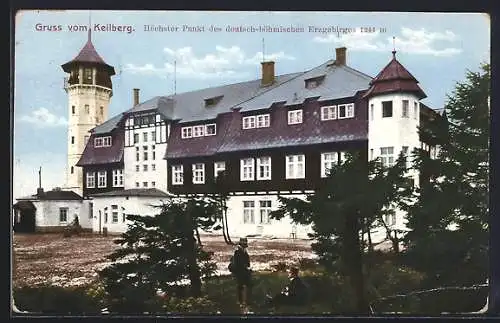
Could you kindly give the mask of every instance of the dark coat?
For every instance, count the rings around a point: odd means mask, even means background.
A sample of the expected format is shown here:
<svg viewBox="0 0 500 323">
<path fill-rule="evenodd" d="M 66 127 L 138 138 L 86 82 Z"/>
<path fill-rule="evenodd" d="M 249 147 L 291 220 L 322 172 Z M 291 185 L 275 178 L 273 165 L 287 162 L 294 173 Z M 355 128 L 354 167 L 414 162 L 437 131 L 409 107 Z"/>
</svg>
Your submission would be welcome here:
<svg viewBox="0 0 500 323">
<path fill-rule="evenodd" d="M 237 248 L 234 253 L 233 258 L 233 263 L 234 269 L 233 273 L 237 280 L 249 280 L 250 278 L 251 272 L 249 268 L 250 268 L 250 258 L 247 251 L 241 248 Z"/>
<path fill-rule="evenodd" d="M 290 304 L 294 304 L 298 305 L 307 302 L 308 296 L 308 289 L 307 287 L 300 277 L 293 277 L 285 288 L 282 293 L 286 296 L 287 301 L 286 302 Z"/>
</svg>

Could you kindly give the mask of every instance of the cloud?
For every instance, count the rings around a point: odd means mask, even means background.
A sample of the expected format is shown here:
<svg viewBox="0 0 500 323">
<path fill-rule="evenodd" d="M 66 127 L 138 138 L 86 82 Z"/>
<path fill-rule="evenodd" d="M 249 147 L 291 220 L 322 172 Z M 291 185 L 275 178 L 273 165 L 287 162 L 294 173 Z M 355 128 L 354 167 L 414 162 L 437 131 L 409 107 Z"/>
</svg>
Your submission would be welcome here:
<svg viewBox="0 0 500 323">
<path fill-rule="evenodd" d="M 51 152 L 40 154 L 23 154 L 22 158 L 16 156 L 13 161 L 13 199 L 30 195 L 35 194 L 38 186 L 38 175 L 39 167 L 42 167 L 42 187 L 47 191 L 52 189 L 52 188 L 64 186 L 65 178 L 66 156 L 61 154 L 55 154 Z"/>
<path fill-rule="evenodd" d="M 251 56 L 247 56 L 241 48 L 237 46 L 228 47 L 216 46 L 214 53 L 210 53 L 198 58 L 191 47 L 184 47 L 176 50 L 169 48 L 164 48 L 164 53 L 170 57 L 169 62 L 164 63 L 163 67 L 157 67 L 152 64 L 145 64 L 141 66 L 133 64 L 127 64 L 123 70 L 136 74 L 156 75 L 166 77 L 173 74 L 175 69 L 177 77 L 207 79 L 224 77 L 228 78 L 235 77 L 241 77 L 244 73 L 240 70 L 246 66 L 259 64 L 262 60 L 262 52 L 258 52 Z M 265 55 L 265 60 L 277 60 L 281 59 L 294 60 L 294 57 L 287 55 L 282 51 Z M 173 61 L 176 61 L 175 67 Z"/>
<path fill-rule="evenodd" d="M 458 40 L 458 36 L 451 31 L 447 30 L 443 32 L 430 32 L 423 28 L 418 30 L 402 27 L 400 35 L 395 38 L 396 49 L 402 52 L 423 55 L 431 55 L 441 57 L 447 57 L 459 54 L 463 50 L 453 47 L 447 47 L 439 49 L 436 44 L 438 42 L 453 42 Z M 393 50 L 393 41 L 392 37 L 382 38 L 380 32 L 368 33 L 362 33 L 358 28 L 354 33 L 343 34 L 339 37 L 336 33 L 323 36 L 318 36 L 313 38 L 314 42 L 334 44 L 342 45 L 353 51 L 366 51 L 385 52 Z"/>
<path fill-rule="evenodd" d="M 56 115 L 51 113 L 48 109 L 42 107 L 32 111 L 31 115 L 27 115 L 21 116 L 19 120 L 23 122 L 30 123 L 34 124 L 40 127 L 53 127 L 66 126 L 68 123 L 64 117 L 60 117 Z"/>
</svg>

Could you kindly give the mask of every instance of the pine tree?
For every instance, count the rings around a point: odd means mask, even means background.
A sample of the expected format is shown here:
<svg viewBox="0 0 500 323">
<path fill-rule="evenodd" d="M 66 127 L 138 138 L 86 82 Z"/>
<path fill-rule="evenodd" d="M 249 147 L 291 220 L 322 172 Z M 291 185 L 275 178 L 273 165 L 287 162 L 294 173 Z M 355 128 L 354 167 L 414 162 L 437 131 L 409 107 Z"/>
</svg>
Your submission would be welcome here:
<svg viewBox="0 0 500 323">
<path fill-rule="evenodd" d="M 155 295 L 159 289 L 171 296 L 185 296 L 178 282 L 187 279 L 190 283 L 190 296 L 200 296 L 201 290 L 202 278 L 213 274 L 216 267 L 214 263 L 210 261 L 212 254 L 203 250 L 197 234 L 198 228 L 208 230 L 214 223 L 218 205 L 209 199 L 197 199 L 193 198 L 188 200 L 172 199 L 166 201 L 157 215 L 151 216 L 129 215 L 127 220 L 131 221 L 126 232 L 122 234 L 121 238 L 114 241 L 121 246 L 107 258 L 113 263 L 100 272 L 109 300 L 110 311 L 133 313 L 156 310 Z"/>
<path fill-rule="evenodd" d="M 333 273 L 339 272 L 348 278 L 356 296 L 356 312 L 362 314 L 370 313 L 366 296 L 363 269 L 363 253 L 362 232 L 368 230 L 382 221 L 383 214 L 394 207 L 411 194 L 411 190 L 407 185 L 407 180 L 405 176 L 405 158 L 401 155 L 397 160 L 395 165 L 389 169 L 382 167 L 378 160 L 368 162 L 365 154 L 358 152 L 347 154 L 347 159 L 343 164 L 333 166 L 324 184 L 305 200 L 280 197 L 280 208 L 270 214 L 272 218 L 280 219 L 287 215 L 291 217 L 292 221 L 301 224 L 312 224 L 313 233 L 311 237 L 316 241 L 312 244 L 313 251 L 319 256 L 320 263 L 329 271 Z"/>
<path fill-rule="evenodd" d="M 416 166 L 423 175 L 418 193 L 418 202 L 409 210 L 408 225 L 411 231 L 406 238 L 408 248 L 407 257 L 415 267 L 427 273 L 427 285 L 432 286 L 439 284 L 461 284 L 482 283 L 486 280 L 488 237 L 487 231 L 488 215 L 488 176 L 489 162 L 488 158 L 490 71 L 489 65 L 483 65 L 480 72 L 467 72 L 465 82 L 456 84 L 455 90 L 448 98 L 445 108 L 445 125 L 438 120 L 426 125 L 426 129 L 421 129 L 424 140 L 432 146 L 437 144 L 440 148 L 436 159 L 431 159 L 427 151 L 420 149 L 415 152 L 417 162 Z"/>
</svg>

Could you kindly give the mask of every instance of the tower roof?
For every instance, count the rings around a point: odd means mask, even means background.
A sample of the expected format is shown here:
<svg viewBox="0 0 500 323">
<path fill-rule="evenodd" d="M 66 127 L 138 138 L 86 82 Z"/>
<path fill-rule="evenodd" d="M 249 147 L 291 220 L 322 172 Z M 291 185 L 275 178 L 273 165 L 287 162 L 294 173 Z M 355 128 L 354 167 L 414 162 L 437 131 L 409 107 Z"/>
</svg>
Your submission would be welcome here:
<svg viewBox="0 0 500 323">
<path fill-rule="evenodd" d="M 379 73 L 370 83 L 370 87 L 364 96 L 365 98 L 380 94 L 403 92 L 415 93 L 420 99 L 427 97 L 418 84 L 418 80 L 396 59 L 396 51 L 392 51 L 393 58 Z"/>
<path fill-rule="evenodd" d="M 107 64 L 97 52 L 92 42 L 91 37 L 91 30 L 89 25 L 88 39 L 84 47 L 80 51 L 76 57 L 70 61 L 62 65 L 63 70 L 68 73 L 69 73 L 72 66 L 76 64 L 90 64 L 103 66 L 108 72 L 110 76 L 115 75 L 114 67 Z"/>
</svg>

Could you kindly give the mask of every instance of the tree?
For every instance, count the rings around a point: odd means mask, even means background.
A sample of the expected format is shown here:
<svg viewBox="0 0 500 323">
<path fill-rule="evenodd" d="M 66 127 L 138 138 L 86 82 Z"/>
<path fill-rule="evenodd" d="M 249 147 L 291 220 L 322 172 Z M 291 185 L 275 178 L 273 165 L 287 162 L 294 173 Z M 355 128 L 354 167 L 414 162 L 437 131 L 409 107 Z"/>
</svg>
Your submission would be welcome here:
<svg viewBox="0 0 500 323">
<path fill-rule="evenodd" d="M 191 296 L 198 297 L 201 293 L 202 278 L 210 275 L 215 271 L 216 265 L 210 261 L 212 254 L 203 250 L 197 232 L 198 228 L 208 230 L 215 222 L 215 215 L 218 209 L 216 203 L 209 199 L 192 198 L 183 200 L 172 198 L 164 203 L 159 214 L 152 216 L 128 215 L 130 223 L 126 232 L 122 234 L 121 238 L 114 241 L 121 246 L 107 258 L 114 262 L 100 272 L 112 309 L 121 312 L 135 312 L 150 311 L 155 308 L 154 299 L 158 289 L 170 295 L 183 296 L 179 284 L 182 280 L 188 279 Z"/>
<path fill-rule="evenodd" d="M 404 175 L 405 169 L 405 158 L 401 155 L 392 168 L 386 169 L 377 160 L 368 162 L 365 154 L 358 152 L 347 154 L 347 159 L 343 164 L 333 166 L 324 184 L 317 189 L 314 194 L 307 196 L 306 200 L 280 197 L 280 208 L 270 214 L 273 219 L 280 219 L 287 215 L 291 217 L 292 221 L 301 224 L 311 224 L 314 232 L 311 236 L 315 241 L 312 245 L 314 252 L 318 254 L 320 263 L 331 273 L 338 271 L 349 279 L 356 296 L 355 304 L 355 312 L 362 314 L 369 314 L 369 306 L 366 297 L 363 270 L 363 256 L 362 233 L 378 223 L 384 213 L 398 202 L 404 196 L 409 194 L 405 188 L 407 181 Z"/>
<path fill-rule="evenodd" d="M 445 125 L 438 118 L 419 131 L 432 146 L 436 145 L 440 148 L 436 159 L 431 158 L 428 151 L 420 149 L 415 152 L 417 162 L 416 166 L 423 176 L 417 193 L 418 202 L 409 209 L 408 226 L 412 231 L 406 236 L 407 255 L 413 266 L 427 273 L 427 285 L 442 284 L 460 284 L 483 283 L 487 278 L 488 219 L 489 121 L 490 66 L 486 64 L 481 67 L 481 72 L 466 72 L 466 82 L 457 83 L 453 92 L 448 98 L 445 107 Z"/>
</svg>

